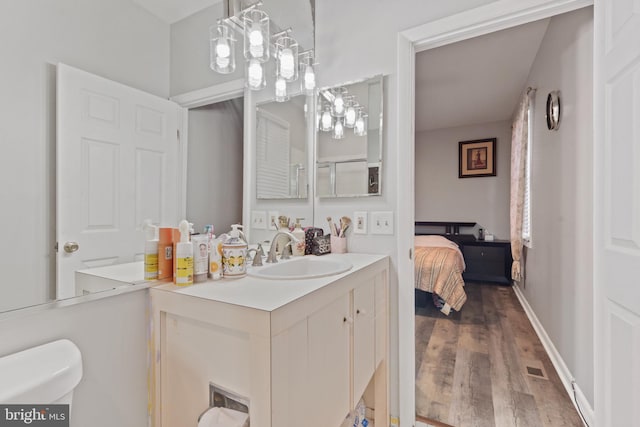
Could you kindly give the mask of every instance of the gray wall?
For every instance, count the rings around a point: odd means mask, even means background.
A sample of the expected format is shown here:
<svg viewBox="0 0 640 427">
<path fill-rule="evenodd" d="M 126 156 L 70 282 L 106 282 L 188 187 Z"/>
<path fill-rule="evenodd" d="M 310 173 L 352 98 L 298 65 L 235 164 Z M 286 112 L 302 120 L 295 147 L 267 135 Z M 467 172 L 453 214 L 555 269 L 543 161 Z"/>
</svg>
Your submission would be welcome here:
<svg viewBox="0 0 640 427">
<path fill-rule="evenodd" d="M 588 400 L 593 404 L 593 354 L 592 199 L 592 120 L 592 53 L 593 49 L 592 10 L 588 8 L 552 18 L 529 76 L 528 85 L 537 87 L 534 110 L 532 166 L 532 230 L 533 248 L 528 250 L 526 262 L 526 279 L 521 289 Z M 562 106 L 561 124 L 558 131 L 549 131 L 546 127 L 545 110 L 547 93 L 560 89 Z"/>
<path fill-rule="evenodd" d="M 229 231 L 231 224 L 242 223 L 243 167 L 243 97 L 227 101 L 189 110 L 188 145 L 187 192 L 187 218 L 194 223 L 195 230 L 201 232 L 205 224 L 213 224 L 217 235 Z"/>
<path fill-rule="evenodd" d="M 500 239 L 509 239 L 509 209 L 511 126 L 511 121 L 497 122 L 420 132 L 416 134 L 415 169 L 415 221 L 465 221 L 476 222 L 488 232 Z M 496 177 L 458 178 L 459 160 L 459 141 L 473 140 L 497 137 L 496 150 Z"/>
<path fill-rule="evenodd" d="M 147 425 L 147 367 L 148 291 L 143 289 L 134 292 L 70 306 L 33 312 L 27 310 L 0 314 L 0 357 L 38 345 L 64 338 L 69 339 L 77 345 L 82 354 L 83 376 L 74 393 L 71 420 L 71 427 L 138 427 Z"/>
<path fill-rule="evenodd" d="M 3 154 L 0 158 L 1 199 L 0 222 L 5 225 L 4 236 L 8 243 L 0 248 L 0 265 L 4 278 L 0 286 L 0 309 L 38 304 L 50 298 L 55 287 L 55 108 L 55 64 L 62 62 L 163 97 L 169 95 L 169 26 L 128 0 L 57 0 L 6 1 L 0 4 L 0 56 L 5 59 L 0 70 L 0 91 L 4 98 L 0 110 Z M 143 426 L 147 423 L 146 409 L 147 399 L 146 376 L 147 349 L 146 336 L 146 291 L 42 312 L 27 311 L 0 315 L 0 356 L 60 338 L 69 338 L 77 344 L 82 352 L 85 374 L 75 394 L 72 426 Z"/>
</svg>

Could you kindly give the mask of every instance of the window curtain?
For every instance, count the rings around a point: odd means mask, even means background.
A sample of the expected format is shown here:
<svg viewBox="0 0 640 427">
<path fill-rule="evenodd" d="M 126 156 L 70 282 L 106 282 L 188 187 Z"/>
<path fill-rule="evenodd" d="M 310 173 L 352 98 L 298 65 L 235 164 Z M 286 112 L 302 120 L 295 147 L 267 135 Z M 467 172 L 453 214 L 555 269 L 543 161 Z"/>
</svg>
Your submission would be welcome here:
<svg viewBox="0 0 640 427">
<path fill-rule="evenodd" d="M 526 171 L 526 164 L 528 145 L 528 113 L 530 101 L 529 93 L 532 89 L 527 89 L 526 93 L 523 94 L 516 113 L 512 127 L 511 160 L 510 191 L 510 233 L 511 249 L 513 260 L 511 278 L 516 281 L 521 281 L 524 275 L 523 255 L 523 239 L 522 235 Z"/>
</svg>

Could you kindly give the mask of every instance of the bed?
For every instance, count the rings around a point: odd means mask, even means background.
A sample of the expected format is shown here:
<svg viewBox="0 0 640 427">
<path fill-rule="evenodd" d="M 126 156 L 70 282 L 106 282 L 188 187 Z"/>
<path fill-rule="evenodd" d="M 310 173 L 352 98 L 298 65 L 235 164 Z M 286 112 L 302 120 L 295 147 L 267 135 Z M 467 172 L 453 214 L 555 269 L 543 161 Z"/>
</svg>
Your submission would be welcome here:
<svg viewBox="0 0 640 427">
<path fill-rule="evenodd" d="M 441 311 L 448 315 L 451 308 L 457 311 L 461 309 L 467 298 L 464 289 L 464 283 L 462 275 L 465 269 L 464 259 L 457 244 L 442 236 L 434 235 L 420 235 L 414 237 L 415 255 L 415 288 L 438 296 L 443 301 Z"/>
</svg>

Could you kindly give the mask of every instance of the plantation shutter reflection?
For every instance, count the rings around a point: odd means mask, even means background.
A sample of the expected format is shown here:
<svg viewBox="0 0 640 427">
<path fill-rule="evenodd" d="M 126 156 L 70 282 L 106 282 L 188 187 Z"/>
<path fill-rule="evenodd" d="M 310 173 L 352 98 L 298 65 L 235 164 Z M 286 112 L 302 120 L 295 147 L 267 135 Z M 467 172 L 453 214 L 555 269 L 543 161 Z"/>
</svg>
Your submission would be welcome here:
<svg viewBox="0 0 640 427">
<path fill-rule="evenodd" d="M 257 109 L 257 128 L 256 145 L 257 167 L 257 197 L 262 199 L 277 198 L 287 198 L 290 194 L 290 129 L 289 123 L 266 111 Z"/>
</svg>

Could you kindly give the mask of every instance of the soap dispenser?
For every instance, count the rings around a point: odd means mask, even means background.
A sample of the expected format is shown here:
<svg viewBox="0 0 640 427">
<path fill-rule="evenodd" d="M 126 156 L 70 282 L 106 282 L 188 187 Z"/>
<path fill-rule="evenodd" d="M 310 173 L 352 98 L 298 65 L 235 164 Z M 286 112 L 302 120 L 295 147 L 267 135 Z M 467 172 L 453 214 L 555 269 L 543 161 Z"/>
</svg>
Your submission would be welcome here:
<svg viewBox="0 0 640 427">
<path fill-rule="evenodd" d="M 142 227 L 146 235 L 144 254 L 144 280 L 154 280 L 158 279 L 158 243 L 159 243 L 157 235 L 158 228 L 152 224 L 151 219 L 146 219 L 143 223 Z"/>
<path fill-rule="evenodd" d="M 294 230 L 292 231 L 292 235 L 299 241 L 296 243 L 292 242 L 292 252 L 293 256 L 305 256 L 305 233 L 301 226 L 300 221 L 305 218 L 296 218 L 296 222 Z"/>
<path fill-rule="evenodd" d="M 180 241 L 176 246 L 176 276 L 175 284 L 179 286 L 187 286 L 193 284 L 193 246 L 189 239 L 190 235 L 189 224 L 186 220 L 182 220 L 179 225 L 180 237 Z"/>
<path fill-rule="evenodd" d="M 226 278 L 236 278 L 245 276 L 247 271 L 246 259 L 248 246 L 246 242 L 240 238 L 240 231 L 243 227 L 238 224 L 234 224 L 228 238 L 222 245 L 223 259 L 223 276 Z"/>
</svg>

